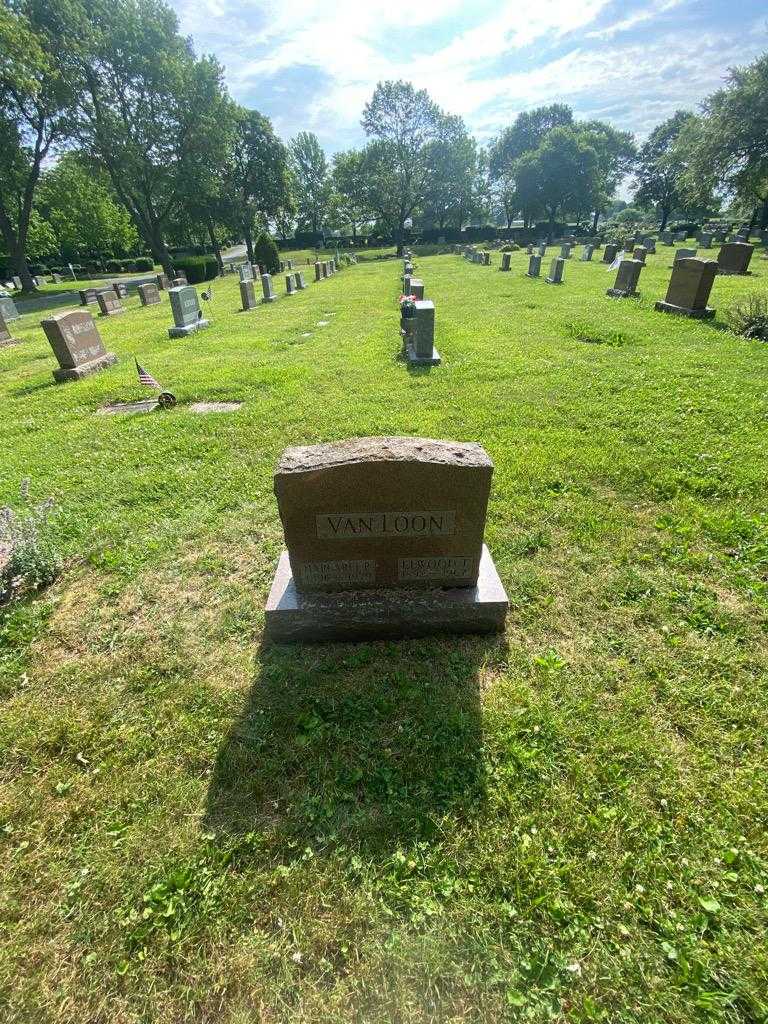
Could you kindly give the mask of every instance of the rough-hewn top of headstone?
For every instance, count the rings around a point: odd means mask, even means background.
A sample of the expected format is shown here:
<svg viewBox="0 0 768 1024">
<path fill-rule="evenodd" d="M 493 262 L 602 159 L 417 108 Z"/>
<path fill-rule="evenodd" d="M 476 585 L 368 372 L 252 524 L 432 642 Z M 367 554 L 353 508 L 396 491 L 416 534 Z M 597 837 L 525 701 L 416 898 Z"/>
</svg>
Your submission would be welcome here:
<svg viewBox="0 0 768 1024">
<path fill-rule="evenodd" d="M 367 463 L 404 461 L 443 465 L 492 467 L 492 462 L 481 445 L 474 442 L 454 442 L 414 437 L 363 437 L 338 442 L 306 446 L 289 447 L 282 454 L 277 470 L 279 474 L 310 471 L 353 463 Z"/>
</svg>

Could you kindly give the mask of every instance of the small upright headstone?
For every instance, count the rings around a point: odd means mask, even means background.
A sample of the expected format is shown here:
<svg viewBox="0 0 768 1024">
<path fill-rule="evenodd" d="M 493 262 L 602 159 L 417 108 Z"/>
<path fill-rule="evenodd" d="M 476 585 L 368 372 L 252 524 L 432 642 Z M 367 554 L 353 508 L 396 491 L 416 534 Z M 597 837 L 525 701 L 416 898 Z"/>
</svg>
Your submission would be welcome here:
<svg viewBox="0 0 768 1024">
<path fill-rule="evenodd" d="M 322 267 L 320 261 L 316 261 L 314 264 L 315 276 L 315 281 L 318 282 L 321 280 L 322 274 Z"/>
<path fill-rule="evenodd" d="M 270 274 L 266 273 L 261 275 L 262 288 L 263 292 L 263 303 L 270 303 L 276 300 L 277 296 L 274 294 L 272 279 Z"/>
<path fill-rule="evenodd" d="M 594 249 L 591 244 L 584 245 L 581 257 L 581 261 L 591 261 L 592 259 Z"/>
<path fill-rule="evenodd" d="M 546 254 L 547 249 L 547 245 L 545 243 L 541 243 L 538 248 L 538 252 L 539 256 L 543 258 Z"/>
<path fill-rule="evenodd" d="M 296 289 L 295 286 L 295 282 L 293 273 L 289 273 L 285 276 L 286 290 L 286 294 L 290 296 L 291 295 L 295 294 Z"/>
<path fill-rule="evenodd" d="M 550 272 L 549 276 L 545 279 L 546 283 L 555 284 L 561 284 L 563 277 L 565 258 L 561 256 L 553 259 L 551 263 Z"/>
<path fill-rule="evenodd" d="M 534 278 L 540 276 L 541 261 L 542 259 L 541 255 L 537 254 L 532 254 L 529 259 L 529 265 L 527 273 L 527 276 Z"/>
<path fill-rule="evenodd" d="M 322 275 L 323 278 L 326 279 L 329 277 L 329 266 L 328 261 L 322 261 L 321 265 Z"/>
<path fill-rule="evenodd" d="M 607 243 L 603 251 L 602 262 L 606 264 L 612 264 L 616 258 L 618 251 L 618 245 L 615 243 Z"/>
<path fill-rule="evenodd" d="M 152 283 L 139 284 L 137 289 L 142 306 L 146 306 L 160 303 L 161 299 L 157 285 Z"/>
<path fill-rule="evenodd" d="M 121 303 L 120 299 L 114 291 L 110 289 L 97 292 L 97 299 L 102 316 L 111 316 L 123 313 L 125 310 Z"/>
<path fill-rule="evenodd" d="M 665 300 L 654 303 L 656 310 L 685 316 L 697 319 L 712 319 L 715 315 L 715 310 L 707 306 L 713 283 L 718 272 L 718 261 L 692 258 L 684 258 L 675 262 Z"/>
<path fill-rule="evenodd" d="M 171 285 L 173 287 L 181 287 L 186 285 L 187 283 L 186 277 L 177 277 L 172 280 Z"/>
<path fill-rule="evenodd" d="M 483 253 L 483 263 L 486 267 L 491 265 L 491 254 L 488 250 Z"/>
<path fill-rule="evenodd" d="M 632 259 L 627 259 L 620 262 L 614 286 L 606 291 L 607 296 L 622 298 L 633 297 L 637 296 L 637 289 L 640 273 L 645 265 L 643 261 Z"/>
<path fill-rule="evenodd" d="M 20 277 L 16 275 L 12 276 L 12 281 L 15 289 L 21 291 L 22 289 L 22 282 Z"/>
<path fill-rule="evenodd" d="M 304 275 L 303 271 L 296 271 L 295 276 L 296 286 L 297 290 L 303 290 L 307 287 L 305 282 Z"/>
<path fill-rule="evenodd" d="M 717 260 L 720 274 L 729 275 L 744 275 L 748 273 L 749 264 L 754 250 L 754 246 L 745 242 L 724 243 L 719 252 Z"/>
<path fill-rule="evenodd" d="M 80 302 L 81 306 L 85 306 L 97 303 L 97 290 L 94 288 L 87 288 L 79 291 Z"/>
<path fill-rule="evenodd" d="M 59 363 L 59 369 L 53 371 L 54 379 L 58 382 L 76 380 L 115 364 L 117 360 L 116 354 L 106 352 L 103 343 L 91 314 L 83 309 L 55 314 L 40 323 Z"/>
<path fill-rule="evenodd" d="M 644 266 L 647 252 L 645 246 L 640 245 L 634 247 L 633 254 L 633 260 L 642 263 Z"/>
<path fill-rule="evenodd" d="M 714 236 L 712 232 L 706 232 L 702 231 L 699 236 L 699 240 L 700 244 L 703 248 L 710 248 L 712 245 Z"/>
<path fill-rule="evenodd" d="M 20 315 L 13 299 L 10 295 L 0 295 L 0 312 L 6 322 L 19 319 Z"/>
<path fill-rule="evenodd" d="M 660 239 L 662 243 L 666 246 L 673 246 L 673 237 L 671 232 L 667 231 L 660 232 Z"/>
<path fill-rule="evenodd" d="M 695 257 L 697 254 L 697 249 L 694 249 L 681 247 L 681 248 L 676 249 L 673 260 L 672 270 L 679 260 Z"/>
<path fill-rule="evenodd" d="M 424 283 L 422 279 L 416 278 L 415 277 L 411 279 L 409 294 L 413 295 L 416 300 L 424 300 Z"/>
<path fill-rule="evenodd" d="M 533 254 L 533 245 L 529 243 L 526 247 L 526 254 L 530 256 L 531 255 Z"/>
<path fill-rule="evenodd" d="M 409 364 L 422 365 L 438 365 L 441 360 L 440 356 L 434 345 L 435 313 L 434 303 L 430 300 L 416 300 L 415 305 L 415 315 L 410 317 L 401 319 L 401 327 L 404 331 L 404 348 L 406 357 Z"/>
<path fill-rule="evenodd" d="M 197 292 L 194 286 L 182 285 L 169 289 L 169 295 L 174 321 L 174 327 L 168 329 L 169 338 L 185 337 L 199 329 L 209 326 L 210 321 L 203 319 Z"/>
<path fill-rule="evenodd" d="M 156 283 L 159 291 L 165 290 L 169 290 L 170 286 L 170 282 L 168 276 L 164 273 L 160 273 L 156 275 Z"/>
<path fill-rule="evenodd" d="M 679 231 L 674 234 L 674 240 L 677 242 L 681 242 L 685 241 L 687 237 L 687 233 L 684 231 Z"/>
<path fill-rule="evenodd" d="M 641 242 L 646 251 L 647 254 L 656 254 L 656 243 L 654 238 L 650 236 L 644 236 L 641 240 Z"/>
<path fill-rule="evenodd" d="M 274 483 L 287 549 L 281 556 L 265 612 L 266 637 L 271 641 L 356 640 L 442 633 L 501 632 L 509 603 L 483 539 L 493 465 L 481 445 L 408 437 L 376 437 L 285 450 L 278 466 Z"/>
<path fill-rule="evenodd" d="M 12 337 L 1 311 L 0 312 L 0 346 L 5 346 L 18 343 L 18 340 Z"/>
<path fill-rule="evenodd" d="M 124 282 L 113 282 L 112 287 L 115 293 L 119 299 L 124 299 L 128 297 L 128 288 Z"/>
<path fill-rule="evenodd" d="M 500 268 L 501 271 L 510 271 L 511 267 L 511 252 L 502 252 L 502 260 Z"/>
<path fill-rule="evenodd" d="M 560 257 L 564 259 L 569 259 L 571 255 L 571 243 L 565 243 L 561 245 L 561 250 Z"/>
<path fill-rule="evenodd" d="M 247 311 L 255 308 L 258 304 L 256 297 L 253 280 L 240 281 L 240 290 L 242 306 L 243 311 Z"/>
<path fill-rule="evenodd" d="M 239 266 L 239 276 L 240 282 L 253 281 L 254 275 L 254 271 L 251 263 L 248 261 Z"/>
</svg>

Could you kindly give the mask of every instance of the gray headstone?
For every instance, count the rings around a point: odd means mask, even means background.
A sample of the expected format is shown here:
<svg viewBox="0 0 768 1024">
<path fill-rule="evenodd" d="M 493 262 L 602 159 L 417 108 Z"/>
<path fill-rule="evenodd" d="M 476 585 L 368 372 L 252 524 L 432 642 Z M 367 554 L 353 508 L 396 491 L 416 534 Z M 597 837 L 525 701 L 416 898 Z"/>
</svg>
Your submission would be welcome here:
<svg viewBox="0 0 768 1024">
<path fill-rule="evenodd" d="M 645 265 L 642 261 L 634 259 L 627 259 L 620 262 L 614 286 L 608 289 L 606 294 L 612 297 L 623 298 L 636 296 L 640 273 Z"/>
<path fill-rule="evenodd" d="M 102 316 L 110 316 L 120 314 L 125 311 L 118 296 L 113 289 L 99 291 L 97 294 L 97 299 L 100 310 Z"/>
<path fill-rule="evenodd" d="M 440 363 L 440 356 L 434 346 L 435 314 L 434 302 L 427 300 L 416 300 L 415 305 L 415 315 L 411 317 L 402 317 L 401 322 L 401 328 L 404 332 L 404 351 L 409 364 L 424 365 L 436 365 Z"/>
<path fill-rule="evenodd" d="M 304 275 L 302 271 L 295 272 L 296 286 L 298 290 L 303 290 L 307 287 L 305 282 Z"/>
<path fill-rule="evenodd" d="M 168 329 L 169 337 L 173 338 L 186 336 L 200 328 L 209 326 L 209 321 L 203 319 L 197 292 L 194 286 L 184 285 L 169 288 L 169 295 L 174 321 L 174 327 Z"/>
<path fill-rule="evenodd" d="M 262 274 L 261 278 L 263 294 L 263 302 L 267 304 L 276 300 L 276 296 L 273 289 L 272 279 L 270 274 Z"/>
<path fill-rule="evenodd" d="M 581 261 L 591 261 L 592 259 L 594 249 L 592 245 L 584 245 L 581 257 Z"/>
<path fill-rule="evenodd" d="M 161 299 L 157 285 L 153 283 L 138 284 L 138 292 L 142 306 L 146 306 L 160 303 Z"/>
<path fill-rule="evenodd" d="M 561 284 L 562 282 L 565 262 L 565 258 L 561 256 L 553 259 L 551 263 L 550 272 L 549 276 L 545 279 L 546 283 L 555 284 Z"/>
<path fill-rule="evenodd" d="M 20 315 L 13 299 L 8 295 L 6 296 L 0 296 L 0 314 L 2 314 L 4 320 L 7 322 L 18 319 Z"/>
<path fill-rule="evenodd" d="M 527 276 L 532 277 L 540 277 L 541 262 L 542 258 L 540 254 L 532 254 L 529 259 L 529 268 L 528 266 Z"/>
<path fill-rule="evenodd" d="M 314 263 L 315 277 L 315 281 L 317 282 L 321 280 L 322 274 L 322 266 L 319 260 Z"/>
<path fill-rule="evenodd" d="M 561 252 L 560 256 L 564 259 L 569 259 L 571 255 L 571 245 L 568 243 L 561 245 Z"/>
<path fill-rule="evenodd" d="M 81 306 L 85 306 L 97 303 L 97 290 L 94 288 L 79 290 L 79 294 Z"/>
<path fill-rule="evenodd" d="M 502 271 L 510 271 L 511 267 L 511 252 L 504 252 L 501 254 L 502 258 L 500 269 Z"/>
<path fill-rule="evenodd" d="M 745 242 L 724 243 L 718 254 L 717 262 L 719 267 L 719 273 L 727 275 L 740 275 L 747 274 L 754 246 Z"/>
<path fill-rule="evenodd" d="M 239 266 L 239 276 L 240 282 L 253 281 L 254 275 L 253 267 L 249 261 Z"/>
<path fill-rule="evenodd" d="M 291 272 L 285 276 L 286 290 L 286 295 L 294 295 L 296 290 L 294 276 Z"/>
<path fill-rule="evenodd" d="M 716 261 L 691 258 L 685 258 L 675 261 L 665 300 L 654 304 L 656 310 L 685 316 L 697 319 L 712 319 L 716 311 L 707 306 L 712 287 L 719 268 Z"/>
<path fill-rule="evenodd" d="M 240 289 L 242 308 L 245 311 L 253 309 L 258 305 L 253 280 L 240 281 Z"/>
</svg>

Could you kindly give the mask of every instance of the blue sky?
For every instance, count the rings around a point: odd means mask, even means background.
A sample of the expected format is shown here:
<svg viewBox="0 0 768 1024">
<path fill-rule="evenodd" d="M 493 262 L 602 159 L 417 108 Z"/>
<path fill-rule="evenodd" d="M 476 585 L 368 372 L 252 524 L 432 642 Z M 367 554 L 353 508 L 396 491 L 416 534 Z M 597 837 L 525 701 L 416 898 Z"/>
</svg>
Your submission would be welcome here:
<svg viewBox="0 0 768 1024">
<path fill-rule="evenodd" d="M 181 32 L 192 36 L 198 53 L 214 53 L 225 67 L 228 88 L 235 99 L 268 115 L 285 141 L 301 130 L 315 131 L 328 154 L 363 143 L 360 114 L 378 79 L 404 78 L 427 90 L 445 110 L 461 115 L 478 139 L 486 142 L 523 110 L 554 101 L 570 103 L 579 118 L 600 118 L 636 133 L 640 140 L 658 123 L 680 108 L 695 109 L 701 99 L 720 85 L 729 66 L 747 63 L 768 48 L 768 6 L 765 0 L 563 0 L 329 0 L 169 0 L 179 16 Z"/>
</svg>

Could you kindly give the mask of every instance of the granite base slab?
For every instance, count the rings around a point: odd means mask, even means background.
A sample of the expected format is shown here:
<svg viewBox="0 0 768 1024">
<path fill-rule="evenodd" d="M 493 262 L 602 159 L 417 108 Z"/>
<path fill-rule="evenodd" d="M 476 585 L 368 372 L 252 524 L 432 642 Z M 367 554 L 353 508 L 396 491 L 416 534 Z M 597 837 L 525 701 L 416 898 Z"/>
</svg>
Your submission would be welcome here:
<svg viewBox="0 0 768 1024">
<path fill-rule="evenodd" d="M 302 594 L 296 591 L 287 550 L 281 554 L 265 610 L 265 640 L 275 643 L 393 639 L 440 634 L 485 634 L 503 631 L 509 604 L 507 596 L 487 547 L 483 545 L 478 581 L 476 587 L 427 590 L 391 589 Z"/>
<path fill-rule="evenodd" d="M 210 326 L 210 321 L 206 319 L 201 319 L 196 322 L 189 325 L 178 327 L 173 327 L 168 329 L 169 338 L 174 338 L 185 337 L 199 330 Z"/>
<path fill-rule="evenodd" d="M 561 285 L 564 283 L 562 280 L 558 281 L 548 277 L 545 278 L 545 283 L 556 285 Z"/>
<path fill-rule="evenodd" d="M 639 298 L 640 296 L 639 292 L 613 288 L 609 288 L 606 292 L 606 296 L 617 298 Z"/>
<path fill-rule="evenodd" d="M 73 368 L 59 368 L 53 371 L 53 377 L 58 382 L 64 382 L 78 380 L 100 371 L 114 365 L 118 362 L 117 356 L 113 353 L 106 353 L 102 356 Z"/>
<path fill-rule="evenodd" d="M 655 302 L 655 310 L 672 314 L 684 316 L 689 318 L 709 320 L 714 318 L 716 313 L 715 309 L 708 307 L 701 309 L 692 309 L 675 305 L 662 301 Z"/>
<path fill-rule="evenodd" d="M 439 365 L 441 362 L 441 358 L 437 349 L 433 346 L 432 352 L 431 356 L 418 356 L 412 346 L 408 345 L 406 349 L 406 358 L 409 365 Z"/>
</svg>

